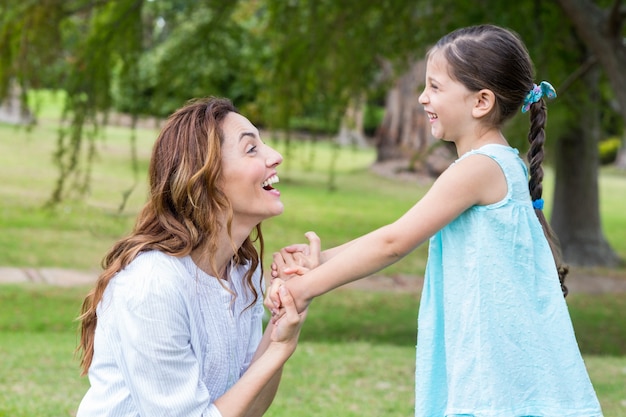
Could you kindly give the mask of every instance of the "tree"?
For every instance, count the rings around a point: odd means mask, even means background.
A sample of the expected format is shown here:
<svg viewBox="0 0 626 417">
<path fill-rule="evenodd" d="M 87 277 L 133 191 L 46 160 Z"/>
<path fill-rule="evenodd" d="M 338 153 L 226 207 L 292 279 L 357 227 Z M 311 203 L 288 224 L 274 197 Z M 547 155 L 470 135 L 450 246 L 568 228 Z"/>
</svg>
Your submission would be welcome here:
<svg viewBox="0 0 626 417">
<path fill-rule="evenodd" d="M 567 89 L 568 115 L 571 121 L 558 139 L 557 144 L 556 174 L 554 204 L 551 219 L 551 225 L 561 240 L 564 259 L 575 265 L 598 266 L 617 266 L 620 260 L 611 248 L 603 234 L 599 209 L 598 173 L 599 169 L 598 141 L 599 133 L 599 83 L 600 67 L 591 67 Z"/>
<path fill-rule="evenodd" d="M 518 11 L 512 7 L 497 12 L 500 23 L 518 29 L 529 46 L 538 68 L 538 76 L 556 80 L 563 80 L 558 87 L 560 96 L 558 105 L 550 105 L 550 114 L 557 117 L 550 117 L 551 130 L 549 143 L 555 143 L 547 150 L 555 166 L 556 178 L 554 201 L 551 223 L 561 240 L 565 259 L 571 264 L 589 266 L 617 266 L 620 260 L 604 237 L 600 215 L 597 177 L 599 172 L 598 145 L 602 130 L 600 123 L 600 70 L 605 65 L 596 65 L 603 62 L 610 66 L 615 64 L 615 57 L 606 57 L 601 60 L 595 56 L 600 53 L 611 54 L 611 50 L 606 48 L 596 49 L 582 42 L 566 21 L 556 26 L 561 12 L 551 4 L 536 3 L 532 8 L 521 3 Z M 617 48 L 624 49 L 622 29 L 618 31 L 594 29 L 593 33 L 608 33 L 612 38 L 605 44 L 613 44 Z M 623 70 L 610 76 L 613 89 L 622 88 L 620 83 L 625 77 Z M 610 11 L 605 9 L 603 16 L 613 16 L 613 25 L 617 8 L 614 4 Z M 560 46 L 559 54 L 555 53 L 555 44 Z M 533 20 L 534 25 L 519 24 Z M 529 12 L 532 19 L 522 17 Z M 612 112 L 607 108 L 603 108 L 603 112 Z M 578 68 L 572 73 L 571 68 Z"/>
<path fill-rule="evenodd" d="M 58 180 L 49 204 L 57 204 L 72 191 L 83 194 L 89 191 L 91 161 L 97 152 L 96 142 L 110 110 L 116 105 L 131 113 L 134 121 L 140 113 L 167 114 L 191 97 L 208 94 L 225 95 L 225 84 L 234 91 L 238 84 L 233 76 L 248 60 L 241 58 L 241 34 L 247 34 L 231 17 L 236 9 L 237 2 L 210 1 L 198 3 L 191 0 L 34 0 L 28 1 L 4 0 L 0 5 L 0 101 L 7 96 L 11 83 L 16 82 L 22 92 L 22 101 L 27 103 L 28 91 L 37 88 L 53 87 L 66 92 L 62 124 L 54 157 L 59 170 Z M 240 90 L 238 94 L 227 94 L 236 99 L 247 93 Z"/>
<path fill-rule="evenodd" d="M 416 154 L 425 154 L 427 148 L 434 140 L 430 134 L 426 115 L 418 99 L 419 92 L 424 83 L 425 75 L 425 61 L 421 59 L 414 63 L 400 76 L 393 76 L 392 64 L 387 63 L 385 72 L 392 78 L 396 80 L 387 93 L 385 107 L 385 115 L 376 133 L 377 157 L 377 162 L 383 162 L 390 159 L 407 158 L 407 155 Z"/>
<path fill-rule="evenodd" d="M 2 12 L 0 35 L 0 48 L 2 55 L 0 62 L 0 98 L 6 97 L 7 88 L 14 79 L 23 91 L 24 102 L 28 90 L 57 84 L 67 93 L 64 111 L 64 119 L 67 123 L 59 132 L 57 147 L 54 157 L 60 172 L 56 186 L 51 198 L 54 203 L 60 201 L 68 180 L 73 179 L 78 190 L 86 191 L 89 183 L 90 163 L 95 154 L 95 143 L 100 123 L 99 115 L 111 107 L 111 83 L 113 70 L 134 74 L 142 36 L 140 19 L 143 2 L 139 0 L 127 1 L 96 2 L 85 0 L 49 0 L 51 1 L 5 2 L 0 7 Z"/>
<path fill-rule="evenodd" d="M 626 70 L 626 44 L 625 39 L 626 35 L 624 21 L 626 17 L 626 7 L 621 0 L 612 0 L 612 4 L 604 9 L 590 0 L 557 0 L 561 7 L 571 22 L 577 34 L 587 47 L 589 51 L 593 51 L 592 62 L 597 62 L 603 69 L 611 85 L 613 93 L 618 103 L 619 111 L 625 127 L 626 125 Z M 626 131 L 623 136 L 621 151 L 618 157 L 618 163 L 622 168 L 626 168 Z"/>
<path fill-rule="evenodd" d="M 579 68 L 564 82 L 569 118 L 568 127 L 559 135 L 556 165 L 556 179 L 554 205 L 551 221 L 552 226 L 561 239 L 565 259 L 572 264 L 592 266 L 617 266 L 620 260 L 605 239 L 601 225 L 597 179 L 599 168 L 598 143 L 600 138 L 600 77 L 602 69 L 608 79 L 618 103 L 621 116 L 626 126 L 626 73 L 622 70 L 626 64 L 626 49 L 623 22 L 625 14 L 620 0 L 616 0 L 608 9 L 602 9 L 588 0 L 559 0 L 560 5 L 572 24 L 580 41 Z"/>
<path fill-rule="evenodd" d="M 4 97 L 13 78 L 24 91 L 54 82 L 68 93 L 65 129 L 59 140 L 57 158 L 62 176 L 52 200 L 59 200 L 67 188 L 66 180 L 82 166 L 88 168 L 102 116 L 116 103 L 136 114 L 145 109 L 163 114 L 184 96 L 189 97 L 208 90 L 236 97 L 247 107 L 246 114 L 254 114 L 271 127 L 288 128 L 293 117 L 312 113 L 338 128 L 348 105 L 375 91 L 389 91 L 389 104 L 385 122 L 379 131 L 379 160 L 425 149 L 415 130 L 419 124 L 416 87 L 420 78 L 410 71 L 433 41 L 456 27 L 489 21 L 518 30 L 527 44 L 542 79 L 569 80 L 573 68 L 585 65 L 590 50 L 611 83 L 624 120 L 626 93 L 623 18 L 621 0 L 616 0 L 605 10 L 588 0 L 561 0 L 557 3 L 522 0 L 514 3 L 491 0 L 475 2 L 412 0 L 241 0 L 237 1 L 147 0 L 0 0 L 0 97 Z M 571 87 L 560 92 L 558 105 L 550 106 L 550 137 L 562 138 L 560 151 L 554 153 L 557 178 L 553 223 L 562 237 L 567 261 L 609 265 L 613 258 L 602 236 L 597 204 L 597 163 L 579 164 L 580 153 L 571 154 L 566 150 L 577 149 L 593 158 L 598 136 L 596 118 L 581 126 L 582 117 L 566 117 L 587 106 L 597 85 L 570 82 Z M 603 255 L 583 256 L 575 249 L 582 241 L 568 230 L 579 230 L 583 220 L 586 236 L 594 236 Z M 527 122 L 520 115 L 510 128 L 512 144 L 523 149 Z M 394 77 L 382 77 L 386 65 L 393 69 Z M 88 186 L 88 170 L 79 185 Z M 574 196 L 584 196 L 586 204 L 581 206 Z M 405 99 L 392 100 L 396 93 Z"/>
</svg>

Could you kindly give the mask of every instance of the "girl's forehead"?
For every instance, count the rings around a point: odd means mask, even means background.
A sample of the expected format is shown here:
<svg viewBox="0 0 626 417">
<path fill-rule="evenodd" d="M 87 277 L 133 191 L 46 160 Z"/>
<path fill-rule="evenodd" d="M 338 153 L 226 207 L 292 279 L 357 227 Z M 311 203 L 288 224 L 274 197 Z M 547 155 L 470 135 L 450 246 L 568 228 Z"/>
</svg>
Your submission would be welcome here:
<svg viewBox="0 0 626 417">
<path fill-rule="evenodd" d="M 427 66 L 433 67 L 446 68 L 447 66 L 447 61 L 442 50 L 441 49 L 437 49 L 432 51 L 431 52 L 428 56 L 427 62 Z"/>
<path fill-rule="evenodd" d="M 429 76 L 445 77 L 449 77 L 449 68 L 448 63 L 443 54 L 439 51 L 436 52 L 428 56 L 426 71 Z"/>
</svg>

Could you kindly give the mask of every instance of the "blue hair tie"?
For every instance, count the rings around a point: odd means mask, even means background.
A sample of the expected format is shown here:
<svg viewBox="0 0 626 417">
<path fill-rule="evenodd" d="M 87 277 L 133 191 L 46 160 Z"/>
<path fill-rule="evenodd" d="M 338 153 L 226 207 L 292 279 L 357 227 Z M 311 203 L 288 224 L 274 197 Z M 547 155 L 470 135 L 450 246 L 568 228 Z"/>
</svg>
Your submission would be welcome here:
<svg viewBox="0 0 626 417">
<path fill-rule="evenodd" d="M 533 88 L 529 91 L 524 100 L 523 105 L 521 109 L 522 113 L 526 113 L 530 108 L 531 104 L 538 102 L 544 96 L 549 99 L 554 99 L 557 95 L 555 90 L 551 84 L 546 81 L 542 81 L 539 85 L 533 84 Z"/>
<path fill-rule="evenodd" d="M 534 200 L 532 203 L 534 209 L 544 210 L 543 209 L 544 205 L 544 201 L 541 197 L 540 199 Z"/>
</svg>

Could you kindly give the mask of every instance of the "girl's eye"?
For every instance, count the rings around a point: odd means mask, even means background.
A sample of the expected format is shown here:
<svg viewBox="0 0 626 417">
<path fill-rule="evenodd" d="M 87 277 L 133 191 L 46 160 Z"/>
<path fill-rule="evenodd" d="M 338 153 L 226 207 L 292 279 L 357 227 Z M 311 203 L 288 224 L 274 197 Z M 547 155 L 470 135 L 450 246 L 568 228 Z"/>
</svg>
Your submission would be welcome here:
<svg viewBox="0 0 626 417">
<path fill-rule="evenodd" d="M 257 151 L 257 147 L 253 145 L 249 146 L 246 152 L 249 154 L 254 153 Z"/>
</svg>

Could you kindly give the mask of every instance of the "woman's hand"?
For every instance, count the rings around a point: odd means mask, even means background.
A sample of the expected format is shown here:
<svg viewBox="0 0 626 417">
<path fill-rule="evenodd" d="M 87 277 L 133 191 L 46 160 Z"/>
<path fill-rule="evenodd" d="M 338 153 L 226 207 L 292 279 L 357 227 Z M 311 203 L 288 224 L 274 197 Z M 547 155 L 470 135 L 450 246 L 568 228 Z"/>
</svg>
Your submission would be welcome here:
<svg viewBox="0 0 626 417">
<path fill-rule="evenodd" d="M 272 278 L 279 278 L 283 280 L 287 280 L 305 273 L 309 270 L 315 268 L 320 264 L 321 252 L 321 242 L 319 237 L 313 232 L 308 232 L 304 234 L 309 241 L 309 244 L 295 244 L 285 247 L 278 252 L 273 254 L 273 262 L 271 266 L 271 272 Z"/>
<path fill-rule="evenodd" d="M 295 349 L 301 328 L 306 318 L 307 309 L 300 313 L 297 311 L 294 299 L 284 283 L 279 280 L 275 280 L 272 285 L 279 303 L 280 307 L 272 311 L 273 318 L 272 321 L 274 327 L 271 334 L 271 341 L 279 343 L 293 344 L 293 349 Z"/>
</svg>

